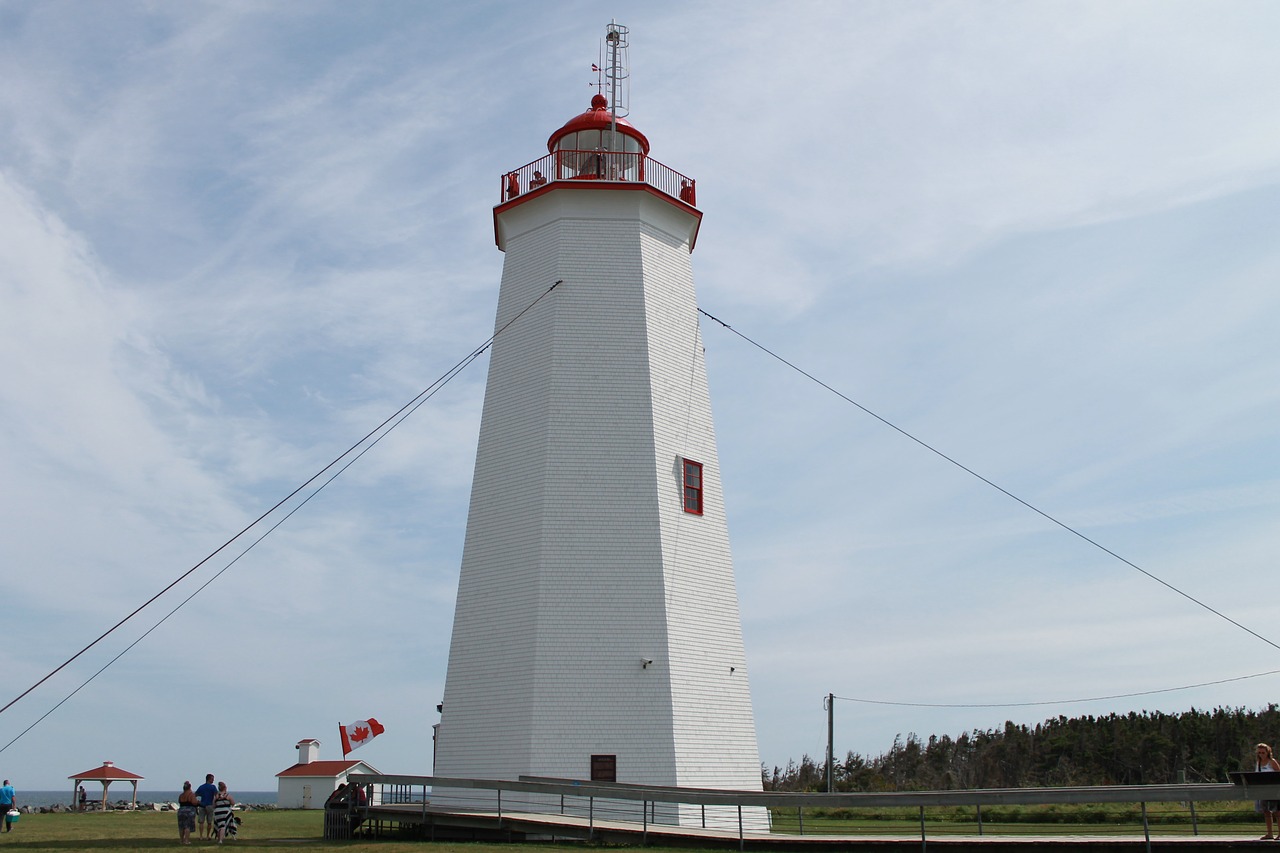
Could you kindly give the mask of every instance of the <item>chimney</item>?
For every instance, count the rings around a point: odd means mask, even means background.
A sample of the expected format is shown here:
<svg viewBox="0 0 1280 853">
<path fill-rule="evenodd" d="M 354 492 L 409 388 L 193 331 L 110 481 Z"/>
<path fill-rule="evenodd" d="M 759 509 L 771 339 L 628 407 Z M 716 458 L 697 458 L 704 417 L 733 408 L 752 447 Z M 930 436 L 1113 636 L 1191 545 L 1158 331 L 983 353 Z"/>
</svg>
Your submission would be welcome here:
<svg viewBox="0 0 1280 853">
<path fill-rule="evenodd" d="M 309 764 L 317 760 L 319 751 L 320 741 L 313 739 L 305 739 L 298 742 L 295 747 L 299 753 L 298 764 Z"/>
</svg>

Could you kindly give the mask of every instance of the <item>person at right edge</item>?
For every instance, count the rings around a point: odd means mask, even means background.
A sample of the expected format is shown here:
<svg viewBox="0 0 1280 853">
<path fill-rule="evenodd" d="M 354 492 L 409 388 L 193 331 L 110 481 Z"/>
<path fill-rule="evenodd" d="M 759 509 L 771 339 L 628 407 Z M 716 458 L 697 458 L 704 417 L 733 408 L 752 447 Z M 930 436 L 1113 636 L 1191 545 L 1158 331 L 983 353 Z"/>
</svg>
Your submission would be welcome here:
<svg viewBox="0 0 1280 853">
<path fill-rule="evenodd" d="M 1274 840 L 1280 833 L 1280 801 L 1270 800 L 1256 801 L 1256 808 L 1263 813 L 1266 827 L 1266 834 L 1260 840 Z M 1264 743 L 1259 743 L 1256 748 L 1255 756 L 1256 760 L 1255 770 L 1259 772 L 1273 772 L 1280 771 L 1280 764 L 1274 756 L 1271 747 Z"/>
</svg>

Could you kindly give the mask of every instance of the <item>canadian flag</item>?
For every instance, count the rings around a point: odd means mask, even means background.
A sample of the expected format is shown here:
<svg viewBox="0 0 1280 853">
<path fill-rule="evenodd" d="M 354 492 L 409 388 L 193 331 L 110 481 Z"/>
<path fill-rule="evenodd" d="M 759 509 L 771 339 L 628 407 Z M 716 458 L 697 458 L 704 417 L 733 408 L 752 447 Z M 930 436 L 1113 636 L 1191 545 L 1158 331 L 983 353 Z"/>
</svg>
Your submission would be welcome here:
<svg viewBox="0 0 1280 853">
<path fill-rule="evenodd" d="M 344 757 L 353 750 L 366 744 L 378 735 L 384 732 L 384 728 L 376 719 L 371 718 L 346 725 L 340 724 L 340 733 Z"/>
</svg>

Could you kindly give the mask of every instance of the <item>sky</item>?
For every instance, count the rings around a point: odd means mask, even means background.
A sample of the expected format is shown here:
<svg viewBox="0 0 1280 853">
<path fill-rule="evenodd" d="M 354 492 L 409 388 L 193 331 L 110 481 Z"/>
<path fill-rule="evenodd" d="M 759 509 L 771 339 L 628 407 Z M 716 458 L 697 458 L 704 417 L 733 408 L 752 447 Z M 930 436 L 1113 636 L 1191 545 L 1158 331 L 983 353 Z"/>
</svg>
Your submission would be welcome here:
<svg viewBox="0 0 1280 853">
<path fill-rule="evenodd" d="M 653 158 L 696 179 L 704 218 L 692 264 L 701 308 L 740 332 L 702 321 L 761 759 L 769 767 L 825 754 L 828 694 L 834 695 L 835 754 L 880 755 L 899 737 L 956 734 L 1053 717 L 1267 705 L 1280 686 L 1275 577 L 1280 540 L 1280 52 L 1280 5 L 1264 2 L 728 2 L 564 3 L 4 2 L 0 3 L 0 564 L 4 703 L 10 702 L 181 576 L 156 602 L 0 714 L 0 774 L 26 790 L 70 788 L 66 777 L 111 760 L 163 791 L 212 771 L 236 790 L 271 790 L 303 737 L 321 740 L 321 759 L 341 758 L 337 724 L 375 716 L 386 732 L 355 754 L 385 773 L 430 773 L 488 359 L 470 366 L 241 558 L 253 537 L 201 562 L 434 382 L 492 333 L 502 261 L 491 223 L 502 174 L 544 155 L 548 135 L 588 106 L 603 33 L 611 19 L 630 27 L 630 119 L 651 141 Z M 820 386 L 759 348 L 783 357 L 858 405 Z"/>
</svg>

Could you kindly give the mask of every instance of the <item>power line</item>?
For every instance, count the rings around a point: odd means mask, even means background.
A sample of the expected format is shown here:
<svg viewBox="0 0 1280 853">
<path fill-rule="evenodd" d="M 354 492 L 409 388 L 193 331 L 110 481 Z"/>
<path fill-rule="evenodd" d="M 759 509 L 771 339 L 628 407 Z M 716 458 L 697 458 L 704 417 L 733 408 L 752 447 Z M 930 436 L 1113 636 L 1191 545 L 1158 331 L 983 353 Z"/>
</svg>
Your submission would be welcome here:
<svg viewBox="0 0 1280 853">
<path fill-rule="evenodd" d="M 1181 691 L 1280 674 L 1280 669 L 1264 672 L 1175 687 L 1094 697 L 1022 702 L 992 703 L 929 703 L 880 700 L 854 697 L 834 696 L 838 700 L 867 704 L 907 707 L 936 708 L 1011 708 L 1074 704 L 1154 695 Z"/>
<path fill-rule="evenodd" d="M 1195 604 L 1278 650 L 1280 645 L 1127 559 L 1050 514 L 1004 488 L 851 398 L 702 309 L 697 308 L 700 313 L 753 346 L 912 441 L 1056 525 Z"/>
<path fill-rule="evenodd" d="M 2 748 L 1 752 L 60 706 L 138 643 L 290 517 L 424 403 L 487 350 L 498 337 L 559 286 L 564 280 L 558 280 L 477 347 L 422 391 L 329 463 L 221 545 L 92 641 L 0 708 L 3 713 L 135 617 L 143 610 L 230 546 L 345 459 L 352 457 L 295 507 L 169 613 L 24 731 Z"/>
</svg>

